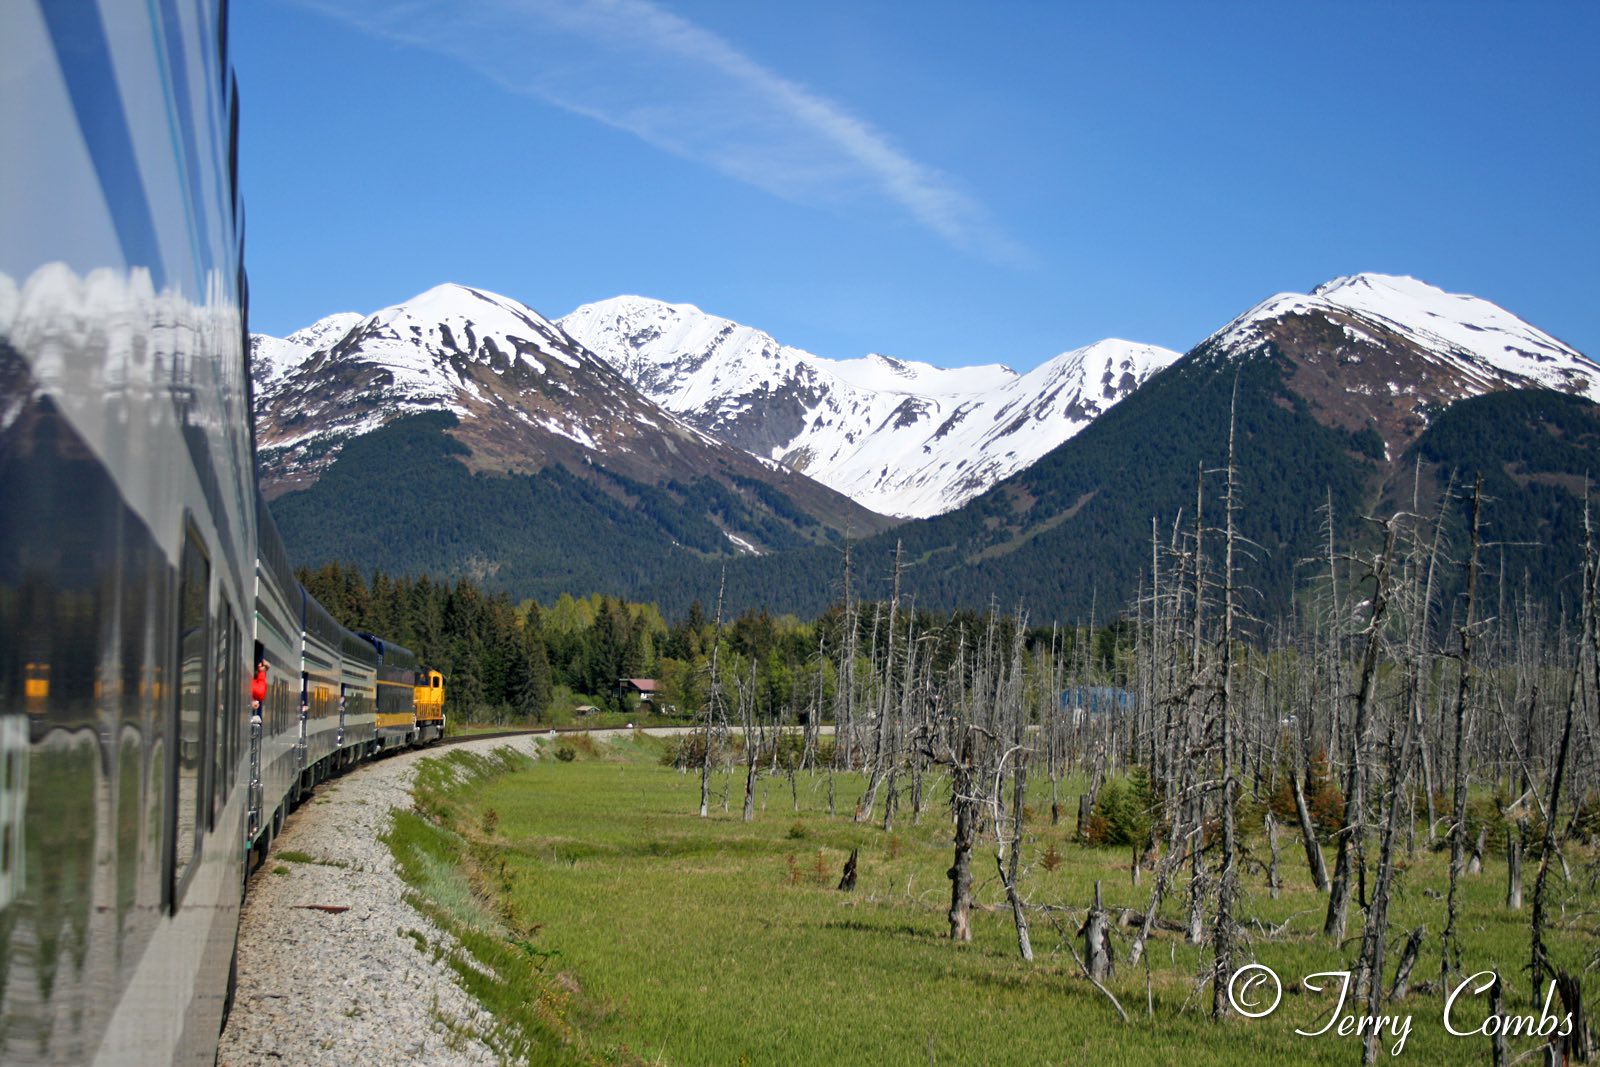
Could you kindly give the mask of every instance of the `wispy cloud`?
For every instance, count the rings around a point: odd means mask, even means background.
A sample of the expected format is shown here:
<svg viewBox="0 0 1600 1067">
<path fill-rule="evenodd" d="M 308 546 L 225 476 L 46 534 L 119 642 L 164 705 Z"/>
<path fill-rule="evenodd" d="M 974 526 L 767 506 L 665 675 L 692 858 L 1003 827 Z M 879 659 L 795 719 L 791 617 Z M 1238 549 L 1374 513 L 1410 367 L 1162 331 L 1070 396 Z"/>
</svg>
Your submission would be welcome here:
<svg viewBox="0 0 1600 1067">
<path fill-rule="evenodd" d="M 833 101 L 751 59 L 725 39 L 647 0 L 297 0 L 301 5 L 383 39 L 448 55 L 508 90 L 530 96 L 629 133 L 658 148 L 702 164 L 789 201 L 815 206 L 883 198 L 950 245 L 1001 263 L 1020 264 L 1033 258 L 954 179 L 905 155 L 882 132 Z"/>
</svg>

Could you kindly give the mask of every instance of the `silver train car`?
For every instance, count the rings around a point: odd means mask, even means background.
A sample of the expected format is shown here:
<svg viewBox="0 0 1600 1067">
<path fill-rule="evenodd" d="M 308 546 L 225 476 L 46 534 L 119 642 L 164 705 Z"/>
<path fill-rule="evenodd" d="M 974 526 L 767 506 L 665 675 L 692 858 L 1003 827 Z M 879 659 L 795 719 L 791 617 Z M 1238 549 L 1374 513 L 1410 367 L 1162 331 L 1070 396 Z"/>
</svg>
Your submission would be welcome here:
<svg viewBox="0 0 1600 1067">
<path fill-rule="evenodd" d="M 225 0 L 8 0 L 0 5 L 0 154 L 6 160 L 0 193 L 0 1064 L 211 1064 L 229 1001 L 239 913 L 252 859 L 262 858 L 290 809 L 323 779 L 379 750 L 379 649 L 339 624 L 295 581 L 288 555 L 257 492 L 249 376 L 242 209 L 237 185 L 238 94 L 230 65 Z M 252 707 L 251 676 L 256 662 L 269 663 L 267 699 Z M 430 701 L 440 684 L 433 673 L 413 680 Z"/>
</svg>

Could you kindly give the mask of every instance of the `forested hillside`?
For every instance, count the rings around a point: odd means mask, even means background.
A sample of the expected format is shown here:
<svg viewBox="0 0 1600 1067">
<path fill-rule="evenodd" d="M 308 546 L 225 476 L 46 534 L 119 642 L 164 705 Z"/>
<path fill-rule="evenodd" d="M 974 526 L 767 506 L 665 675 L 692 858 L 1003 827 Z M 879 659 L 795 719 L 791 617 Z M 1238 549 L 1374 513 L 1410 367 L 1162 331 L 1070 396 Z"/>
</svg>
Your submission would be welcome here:
<svg viewBox="0 0 1600 1067">
<path fill-rule="evenodd" d="M 1488 566 L 1505 598 L 1512 603 L 1528 598 L 1557 613 L 1576 614 L 1585 535 L 1584 508 L 1591 481 L 1600 471 L 1600 407 L 1582 398 L 1549 390 L 1533 389 L 1489 394 L 1459 402 L 1442 413 L 1403 458 L 1398 467 L 1418 473 L 1413 481 L 1397 477 L 1383 506 L 1387 512 L 1411 508 L 1414 486 L 1423 511 L 1449 487 L 1464 493 L 1481 474 L 1485 498 L 1484 529 Z M 1456 545 L 1466 541 L 1466 508 L 1447 511 L 1448 531 Z"/>
<path fill-rule="evenodd" d="M 1285 383 L 1282 363 L 1269 359 L 1238 364 L 1236 375 L 1197 360 L 1185 360 L 1157 376 L 1074 438 L 1028 469 L 956 511 L 860 542 L 852 553 L 855 578 L 869 596 L 884 596 L 892 580 L 895 546 L 901 546 L 905 587 L 930 607 L 1022 605 L 1037 619 L 1086 619 L 1097 604 L 1103 617 L 1121 612 L 1132 601 L 1150 555 L 1153 522 L 1164 543 L 1175 520 L 1192 521 L 1201 471 L 1215 471 L 1227 463 L 1229 416 L 1237 381 L 1238 462 L 1244 534 L 1259 546 L 1252 578 L 1265 606 L 1282 611 L 1290 599 L 1299 560 L 1316 552 L 1330 495 L 1342 536 L 1351 533 L 1381 453 L 1381 442 L 1319 424 Z M 806 614 L 838 595 L 842 563 L 838 550 L 811 550 L 766 559 L 733 561 L 728 568 L 729 591 L 736 604 L 765 603 Z M 716 575 L 701 571 L 652 586 L 652 597 L 669 606 L 713 588 Z M 1207 476 L 1206 494 L 1217 493 L 1215 474 Z"/>
<path fill-rule="evenodd" d="M 1331 518 L 1334 540 L 1361 542 L 1373 536 L 1368 517 L 1403 509 L 1436 512 L 1453 471 L 1458 490 L 1481 471 L 1486 477 L 1484 515 L 1509 576 L 1538 600 L 1554 605 L 1581 552 L 1584 473 L 1600 468 L 1600 407 L 1587 399 L 1543 389 L 1514 390 L 1461 401 L 1442 412 L 1409 452 L 1386 463 L 1384 441 L 1369 429 L 1351 431 L 1324 425 L 1287 382 L 1291 364 L 1268 349 L 1268 357 L 1219 366 L 1204 359 L 1185 360 L 1159 375 L 1060 449 L 959 510 L 861 541 L 852 548 L 851 578 L 867 597 L 884 597 L 892 583 L 897 546 L 903 561 L 902 585 L 928 607 L 1023 606 L 1035 620 L 1106 618 L 1128 610 L 1147 572 L 1153 538 L 1169 543 L 1174 523 L 1192 524 L 1197 506 L 1211 525 L 1219 514 L 1220 470 L 1227 464 L 1230 410 L 1237 413 L 1236 452 L 1241 535 L 1250 542 L 1244 579 L 1251 588 L 1251 612 L 1269 618 L 1289 614 L 1295 592 L 1326 552 Z M 839 548 L 820 548 L 728 563 L 728 591 L 734 606 L 775 605 L 802 615 L 818 611 L 841 593 L 845 562 Z M 671 573 L 643 594 L 669 608 L 715 591 L 717 568 Z M 1459 506 L 1452 513 L 1456 533 L 1462 522 Z"/>
<path fill-rule="evenodd" d="M 464 464 L 469 449 L 447 433 L 457 417 L 443 412 L 409 416 L 351 441 L 311 488 L 281 495 L 271 506 L 293 559 L 302 566 L 351 559 L 390 573 L 472 578 L 489 588 L 550 601 L 562 593 L 628 595 L 690 568 L 703 558 L 731 555 L 737 550 L 718 522 L 768 544 L 795 547 L 838 537 L 770 486 L 755 481 L 730 488 L 711 477 L 650 486 L 598 468 L 586 479 L 555 465 L 534 474 L 475 473 Z"/>
</svg>

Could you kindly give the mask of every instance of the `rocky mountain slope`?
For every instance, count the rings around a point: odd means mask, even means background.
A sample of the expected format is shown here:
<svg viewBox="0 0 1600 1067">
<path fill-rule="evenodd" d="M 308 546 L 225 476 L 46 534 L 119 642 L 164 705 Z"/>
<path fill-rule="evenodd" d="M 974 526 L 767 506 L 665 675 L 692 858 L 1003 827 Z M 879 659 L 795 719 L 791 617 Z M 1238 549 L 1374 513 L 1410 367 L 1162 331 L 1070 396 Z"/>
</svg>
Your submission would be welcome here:
<svg viewBox="0 0 1600 1067">
<path fill-rule="evenodd" d="M 1291 389 L 1308 403 L 1320 421 L 1356 432 L 1369 427 L 1382 438 L 1390 455 L 1397 455 L 1421 434 L 1435 415 L 1458 400 L 1504 389 L 1544 387 L 1600 401 L 1600 367 L 1576 351 L 1485 299 L 1447 292 L 1412 278 L 1368 273 L 1335 279 L 1305 295 L 1286 293 L 1269 298 L 1217 331 L 1195 350 L 1195 359 L 1225 360 L 1270 354 L 1289 361 Z"/>
<path fill-rule="evenodd" d="M 445 413 L 455 418 L 447 433 L 466 448 L 460 458 L 475 473 L 538 475 L 555 467 L 599 486 L 631 507 L 649 498 L 658 509 L 699 508 L 721 529 L 728 551 L 767 551 L 843 531 L 877 531 L 888 521 L 802 476 L 723 444 L 658 407 L 612 369 L 548 320 L 515 301 L 466 286 L 444 285 L 368 316 L 336 315 L 283 339 L 257 337 L 252 347 L 261 482 L 270 497 L 313 485 L 338 458 L 348 442 L 418 413 Z M 649 489 L 668 494 L 656 502 Z"/>
<path fill-rule="evenodd" d="M 1081 429 L 1178 356 L 1167 349 L 1110 339 L 1054 357 L 1023 376 L 1000 364 L 946 369 L 876 354 L 853 360 L 830 360 L 781 344 L 767 334 L 696 309 L 637 297 L 620 297 L 584 306 L 559 320 L 561 326 L 661 405 L 719 439 L 801 471 L 874 510 L 894 515 L 924 517 L 948 511 L 1034 462 Z"/>
</svg>

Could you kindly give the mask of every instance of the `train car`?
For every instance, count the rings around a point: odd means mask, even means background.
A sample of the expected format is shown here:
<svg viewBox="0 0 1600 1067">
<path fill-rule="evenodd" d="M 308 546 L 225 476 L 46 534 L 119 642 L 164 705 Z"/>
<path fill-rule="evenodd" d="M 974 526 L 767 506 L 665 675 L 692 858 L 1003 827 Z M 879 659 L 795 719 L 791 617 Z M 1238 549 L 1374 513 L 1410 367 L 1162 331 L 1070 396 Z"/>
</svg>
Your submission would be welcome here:
<svg viewBox="0 0 1600 1067">
<path fill-rule="evenodd" d="M 352 632 L 341 627 L 341 666 L 339 753 L 338 765 L 345 769 L 374 752 L 376 745 L 376 678 L 378 658 L 375 648 Z"/>
<path fill-rule="evenodd" d="M 414 689 L 414 701 L 418 730 L 418 743 L 428 744 L 443 738 L 445 724 L 445 692 L 443 675 L 435 669 L 425 669 L 417 671 Z"/>
<path fill-rule="evenodd" d="M 304 633 L 301 679 L 301 715 L 300 789 L 307 792 L 329 775 L 339 748 L 340 703 L 343 687 L 342 646 L 344 629 L 318 601 L 301 587 L 300 592 Z"/>
<path fill-rule="evenodd" d="M 375 648 L 379 661 L 376 678 L 376 747 L 379 752 L 389 752 L 412 745 L 419 740 L 415 696 L 417 661 L 413 653 L 402 646 L 369 633 L 362 632 L 357 635 Z"/>
<path fill-rule="evenodd" d="M 287 551 L 264 501 L 258 501 L 258 552 L 254 601 L 256 634 L 254 662 L 267 664 L 268 695 L 252 722 L 249 753 L 251 798 L 247 814 L 247 846 L 262 857 L 287 816 L 297 788 L 302 767 L 300 713 L 303 650 L 301 588 L 295 579 Z"/>
<path fill-rule="evenodd" d="M 17 1066 L 49 1063 L 212 1064 L 227 995 L 243 880 L 248 775 L 250 633 L 256 522 L 236 145 L 237 101 L 221 1 L 10 0 L 0 5 L 0 42 L 7 85 L 0 95 L 0 156 L 6 161 L 0 212 L 0 736 L 4 749 L 4 875 L 0 877 L 0 1062 Z"/>
</svg>

